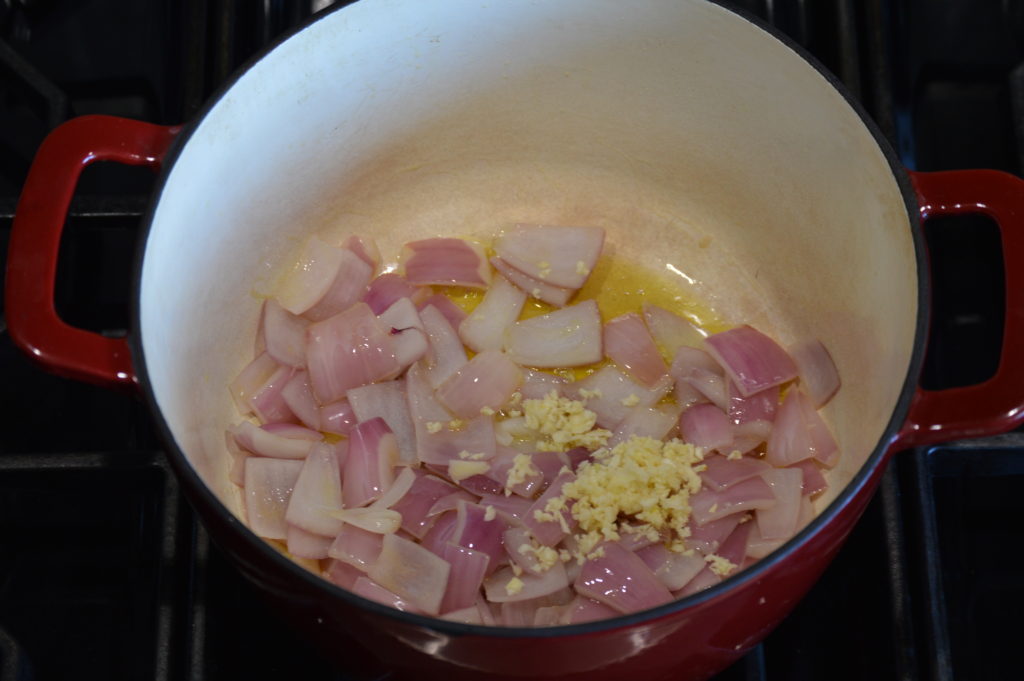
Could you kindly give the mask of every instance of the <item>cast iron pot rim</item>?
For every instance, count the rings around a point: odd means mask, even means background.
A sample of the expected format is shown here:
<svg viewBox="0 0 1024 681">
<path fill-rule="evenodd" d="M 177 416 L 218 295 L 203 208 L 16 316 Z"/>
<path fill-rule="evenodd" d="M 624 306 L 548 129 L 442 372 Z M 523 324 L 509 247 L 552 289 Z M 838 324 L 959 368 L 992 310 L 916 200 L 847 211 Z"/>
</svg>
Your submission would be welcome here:
<svg viewBox="0 0 1024 681">
<path fill-rule="evenodd" d="M 775 27 L 724 0 L 707 0 L 773 36 L 805 60 L 839 93 L 860 118 L 884 154 L 905 203 L 915 250 L 918 286 L 918 311 L 915 326 L 915 343 L 897 405 L 878 443 L 852 480 L 814 520 L 781 547 L 749 567 L 705 590 L 645 611 L 587 623 L 546 627 L 498 627 L 460 623 L 398 610 L 354 594 L 299 566 L 252 532 L 220 500 L 201 479 L 178 446 L 159 407 L 148 376 L 141 325 L 141 280 L 148 234 L 169 174 L 178 156 L 203 119 L 245 73 L 284 42 L 316 22 L 354 3 L 344 2 L 311 17 L 278 38 L 236 70 L 209 99 L 195 117 L 187 123 L 168 150 L 142 222 L 135 257 L 132 305 L 132 331 L 128 339 L 141 390 L 168 451 L 168 458 L 179 480 L 193 489 L 203 503 L 226 517 L 249 547 L 255 550 L 263 559 L 325 594 L 385 617 L 452 636 L 474 635 L 501 638 L 539 638 L 588 635 L 650 622 L 699 605 L 760 578 L 786 560 L 841 513 L 854 496 L 860 494 L 875 470 L 884 463 L 891 444 L 906 418 L 921 369 L 927 335 L 929 276 L 916 195 L 907 173 L 885 136 L 843 84 L 810 53 Z"/>
</svg>

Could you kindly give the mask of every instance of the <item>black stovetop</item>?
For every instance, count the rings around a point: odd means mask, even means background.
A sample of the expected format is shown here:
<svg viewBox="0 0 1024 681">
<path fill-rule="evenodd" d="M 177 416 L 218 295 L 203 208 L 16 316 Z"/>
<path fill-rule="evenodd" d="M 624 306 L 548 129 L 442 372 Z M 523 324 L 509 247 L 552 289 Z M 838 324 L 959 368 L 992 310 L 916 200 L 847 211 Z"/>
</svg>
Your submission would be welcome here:
<svg viewBox="0 0 1024 681">
<path fill-rule="evenodd" d="M 135 398 L 43 374 L 15 349 L 0 326 L 0 681 L 36 679 L 348 679 L 275 617 L 208 540 L 177 488 L 146 410 Z M 822 679 L 990 680 L 1018 677 L 1013 658 L 1024 607 L 1024 576 L 1014 560 L 1024 539 L 1017 500 L 1024 496 L 1024 432 L 897 454 L 876 497 L 833 565 L 788 620 L 762 644 L 717 679 L 759 681 Z M 5 0 L 0 3 L 0 257 L 5 257 L 13 210 L 33 153 L 47 131 L 74 114 L 109 113 L 166 124 L 186 121 L 232 71 L 276 36 L 331 2 L 323 0 L 120 0 Z M 772 23 L 819 58 L 860 99 L 907 166 L 918 171 L 987 166 L 1021 174 L 1024 158 L 1024 3 L 970 0 L 748 0 L 734 3 Z M 112 335 L 129 326 L 130 279 L 136 235 L 153 180 L 147 171 L 99 164 L 87 169 L 73 204 L 60 256 L 57 310 L 73 324 Z M 926 231 L 935 268 L 935 328 L 926 365 L 926 386 L 939 387 L 983 381 L 996 367 L 1003 301 L 998 230 L 982 218 L 931 221 Z"/>
</svg>

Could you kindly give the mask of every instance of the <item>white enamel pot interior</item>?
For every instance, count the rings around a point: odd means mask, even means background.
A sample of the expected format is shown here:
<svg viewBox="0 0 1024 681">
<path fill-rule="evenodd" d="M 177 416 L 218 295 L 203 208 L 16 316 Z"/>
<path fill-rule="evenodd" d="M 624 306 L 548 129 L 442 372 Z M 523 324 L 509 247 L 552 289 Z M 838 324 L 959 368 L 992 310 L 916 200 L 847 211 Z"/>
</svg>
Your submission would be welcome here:
<svg viewBox="0 0 1024 681">
<path fill-rule="evenodd" d="M 140 273 L 138 324 L 144 379 L 173 443 L 203 483 L 231 513 L 240 514 L 240 491 L 228 481 L 224 429 L 240 418 L 225 387 L 249 360 L 262 294 L 309 234 L 371 234 L 387 257 L 406 239 L 444 234 L 487 235 L 514 221 L 603 226 L 612 256 L 664 271 L 669 264 L 694 281 L 694 292 L 728 321 L 753 324 L 786 343 L 805 336 L 820 338 L 831 351 L 845 383 L 825 411 L 844 454 L 818 509 L 829 506 L 886 440 L 914 358 L 918 319 L 918 265 L 901 179 L 863 119 L 820 71 L 776 37 L 720 6 L 697 0 L 428 1 L 364 0 L 316 20 L 250 66 L 195 121 L 173 152 L 153 207 Z"/>
</svg>

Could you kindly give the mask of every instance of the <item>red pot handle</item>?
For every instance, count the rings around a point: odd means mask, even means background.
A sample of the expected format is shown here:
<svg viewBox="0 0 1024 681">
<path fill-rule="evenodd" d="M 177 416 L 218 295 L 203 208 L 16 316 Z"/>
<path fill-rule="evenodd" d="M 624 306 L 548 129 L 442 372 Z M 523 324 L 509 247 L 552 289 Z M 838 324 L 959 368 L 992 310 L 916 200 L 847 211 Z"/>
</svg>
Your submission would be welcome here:
<svg viewBox="0 0 1024 681">
<path fill-rule="evenodd" d="M 1000 229 L 1004 261 L 1006 310 L 1000 362 L 994 377 L 976 385 L 933 391 L 918 388 L 912 400 L 908 418 L 894 441 L 894 448 L 899 449 L 964 438 L 1001 433 L 1012 429 L 1024 421 L 1024 180 L 1003 172 L 988 170 L 967 170 L 938 172 L 911 172 L 910 176 L 917 194 L 922 219 L 943 215 L 984 214 L 994 219 Z"/>
<path fill-rule="evenodd" d="M 114 117 L 94 115 L 75 118 L 61 125 L 49 134 L 37 152 L 18 203 L 9 242 L 5 290 L 6 321 L 12 338 L 19 347 L 46 369 L 60 375 L 105 386 L 133 388 L 136 380 L 126 339 L 109 337 L 67 325 L 56 313 L 54 296 L 60 238 L 80 172 L 95 161 L 113 161 L 130 165 L 145 165 L 158 170 L 169 146 L 180 129 Z"/>
</svg>

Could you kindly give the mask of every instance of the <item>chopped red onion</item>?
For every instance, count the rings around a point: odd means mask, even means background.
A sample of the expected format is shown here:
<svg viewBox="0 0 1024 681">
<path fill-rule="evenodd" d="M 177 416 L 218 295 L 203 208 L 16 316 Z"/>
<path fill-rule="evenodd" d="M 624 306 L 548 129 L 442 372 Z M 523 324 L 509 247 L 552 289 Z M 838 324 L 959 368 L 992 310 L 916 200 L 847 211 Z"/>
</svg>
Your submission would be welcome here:
<svg viewBox="0 0 1024 681">
<path fill-rule="evenodd" d="M 457 502 L 456 521 L 450 540 L 452 543 L 481 552 L 490 557 L 490 564 L 486 574 L 493 572 L 499 565 L 504 555 L 504 550 L 502 546 L 502 535 L 506 527 L 506 523 L 504 519 L 495 515 L 488 521 L 486 509 L 478 505 L 461 500 Z"/>
<path fill-rule="evenodd" d="M 288 523 L 308 532 L 326 536 L 334 536 L 341 530 L 342 522 L 333 513 L 343 509 L 342 496 L 341 475 L 336 451 L 332 445 L 323 442 L 314 444 L 306 458 L 290 499 L 285 518 Z"/>
<path fill-rule="evenodd" d="M 248 455 L 235 441 L 234 428 L 229 428 L 225 433 L 225 444 L 231 460 L 231 466 L 229 470 L 229 481 L 240 486 L 244 486 L 244 473 L 245 461 Z"/>
<path fill-rule="evenodd" d="M 475 603 L 468 608 L 441 613 L 440 618 L 445 620 L 475 625 L 485 625 L 480 609 Z M 493 625 L 492 621 L 489 625 Z"/>
<path fill-rule="evenodd" d="M 762 536 L 759 528 L 756 522 L 751 522 L 747 524 L 752 526 L 748 537 L 747 544 L 746 555 L 751 558 L 759 559 L 763 558 L 784 544 L 788 538 L 776 539 L 767 539 Z"/>
<path fill-rule="evenodd" d="M 389 509 L 371 507 L 345 509 L 335 512 L 336 517 L 345 524 L 354 526 L 372 533 L 383 534 L 395 533 L 400 529 L 401 515 L 397 512 Z"/>
<path fill-rule="evenodd" d="M 494 457 L 496 445 L 493 418 L 489 416 L 480 416 L 463 422 L 457 429 L 452 428 L 451 423 L 444 423 L 435 431 L 423 422 L 416 422 L 417 442 L 417 453 L 420 461 L 427 464 L 434 464 L 447 467 L 451 460 L 458 459 L 460 453 L 465 452 L 476 455 L 483 461 Z"/>
<path fill-rule="evenodd" d="M 357 303 L 345 311 L 326 320 L 312 324 L 308 329 L 307 364 L 314 391 L 321 403 L 333 402 L 343 397 L 349 389 L 391 377 L 399 367 L 390 335 L 365 303 Z"/>
<path fill-rule="evenodd" d="M 328 549 L 328 556 L 351 565 L 364 572 L 377 562 L 383 545 L 383 539 L 385 535 L 368 531 L 345 522 Z"/>
<path fill-rule="evenodd" d="M 396 375 L 403 371 L 410 365 L 425 355 L 429 348 L 428 339 L 424 327 L 414 304 L 409 298 L 401 298 L 378 316 L 379 320 L 390 333 L 398 366 Z"/>
<path fill-rule="evenodd" d="M 326 432 L 341 435 L 347 435 L 358 421 L 353 408 L 347 399 L 340 400 L 323 406 L 319 409 L 320 429 Z"/>
<path fill-rule="evenodd" d="M 458 333 L 462 341 L 475 352 L 481 352 L 486 350 L 497 351 L 502 349 L 506 329 L 518 319 L 526 299 L 526 294 L 503 277 L 497 276 L 475 309 L 458 325 Z"/>
<path fill-rule="evenodd" d="M 557 307 L 562 307 L 570 300 L 576 290 L 552 285 L 542 280 L 534 278 L 522 272 L 500 258 L 494 257 L 490 261 L 499 274 L 525 293 L 541 301 Z"/>
<path fill-rule="evenodd" d="M 332 542 L 332 538 L 309 532 L 293 525 L 288 525 L 286 541 L 288 552 L 296 557 L 317 560 L 328 557 L 328 549 Z"/>
<path fill-rule="evenodd" d="M 698 369 L 721 376 L 723 371 L 714 359 L 702 350 L 684 345 L 676 349 L 669 371 L 675 382 L 675 397 L 677 404 L 684 408 L 692 404 L 706 400 L 704 394 L 692 385 L 687 379 Z"/>
<path fill-rule="evenodd" d="M 534 501 L 519 496 L 491 495 L 487 494 L 482 496 L 477 503 L 486 509 L 489 506 L 493 507 L 497 513 L 503 515 L 508 522 L 512 523 L 520 523 Z"/>
<path fill-rule="evenodd" d="M 634 436 L 641 437 L 649 437 L 660 440 L 668 439 L 678 424 L 681 413 L 679 407 L 672 405 L 664 405 L 653 407 L 634 407 L 627 416 L 615 429 L 607 444 L 609 448 Z"/>
<path fill-rule="evenodd" d="M 516 364 L 500 351 L 484 350 L 460 368 L 438 387 L 436 395 L 439 401 L 454 414 L 461 418 L 472 418 L 488 411 L 492 413 L 502 407 L 523 382 L 522 372 Z"/>
<path fill-rule="evenodd" d="M 407 494 L 418 477 L 419 470 L 411 467 L 402 467 L 400 471 L 383 495 L 371 504 L 369 508 L 378 510 L 389 509 L 393 506 Z"/>
<path fill-rule="evenodd" d="M 667 378 L 657 385 L 651 388 L 640 385 L 613 366 L 605 366 L 583 379 L 572 384 L 567 391 L 576 399 L 584 400 L 588 409 L 596 414 L 598 427 L 614 429 L 629 415 L 632 409 L 650 407 L 657 403 L 671 389 L 671 381 Z M 635 406 L 625 406 L 631 403 Z"/>
<path fill-rule="evenodd" d="M 768 336 L 747 325 L 743 325 L 708 337 L 705 342 L 708 351 L 723 367 L 728 375 L 736 384 L 742 395 L 747 396 L 786 382 L 798 376 L 796 366 L 784 349 Z"/>
<path fill-rule="evenodd" d="M 357 579 L 350 589 L 356 594 L 402 611 L 418 613 L 423 611 L 409 599 L 404 598 L 374 581 L 364 576 Z"/>
<path fill-rule="evenodd" d="M 429 348 L 427 356 L 429 368 L 428 379 L 431 385 L 435 388 L 446 380 L 467 362 L 467 356 L 464 348 L 456 333 L 445 317 L 434 306 L 426 306 L 420 312 L 420 316 L 429 339 Z"/>
<path fill-rule="evenodd" d="M 735 513 L 701 525 L 690 523 L 691 533 L 685 540 L 686 547 L 694 549 L 702 554 L 714 553 L 724 541 L 735 529 L 745 514 L 741 513 Z"/>
<path fill-rule="evenodd" d="M 789 353 L 797 367 L 801 386 L 811 400 L 812 405 L 816 408 L 820 408 L 830 400 L 840 387 L 840 380 L 838 372 L 831 355 L 822 343 L 816 339 L 807 339 L 790 346 Z"/>
<path fill-rule="evenodd" d="M 604 241 L 604 229 L 597 227 L 582 227 L 517 224 L 500 232 L 494 241 L 493 247 L 498 257 L 529 276 L 553 285 L 573 289 L 581 288 L 594 268 L 601 253 Z"/>
<path fill-rule="evenodd" d="M 775 504 L 776 500 L 771 488 L 761 477 L 753 477 L 719 491 L 704 489 L 691 497 L 692 518 L 696 524 L 702 525 L 737 512 L 754 509 L 769 508 Z"/>
<path fill-rule="evenodd" d="M 328 289 L 315 305 L 308 309 L 302 316 L 314 321 L 321 321 L 345 310 L 362 299 L 373 276 L 373 267 L 350 250 L 342 249 L 337 273 Z"/>
<path fill-rule="evenodd" d="M 729 574 L 734 574 L 742 564 L 744 559 L 747 554 L 747 548 L 749 536 L 753 523 L 747 522 L 738 525 L 729 536 L 721 545 L 715 554 L 738 567 L 729 571 L 726 576 Z"/>
<path fill-rule="evenodd" d="M 381 263 L 381 255 L 378 247 L 376 243 L 372 238 L 355 235 L 350 235 L 342 244 L 343 248 L 350 250 L 374 270 Z"/>
<path fill-rule="evenodd" d="M 713 372 L 698 367 L 691 370 L 683 381 L 724 412 L 729 406 L 726 381 L 723 377 Z"/>
<path fill-rule="evenodd" d="M 255 457 L 247 457 L 244 474 L 246 511 L 250 529 L 259 536 L 268 539 L 286 539 L 288 528 L 285 515 L 291 495 L 303 465 L 303 461 Z"/>
<path fill-rule="evenodd" d="M 527 512 L 523 522 L 531 531 L 536 539 L 545 546 L 555 546 L 568 533 L 565 528 L 567 526 L 570 531 L 576 527 L 577 522 L 568 509 L 555 512 L 555 520 L 550 521 L 537 519 L 536 514 L 546 512 L 546 507 L 549 500 L 559 496 L 564 485 L 575 479 L 575 474 L 567 471 L 562 473 L 552 482 L 544 493 L 538 498 Z M 564 524 L 558 520 L 559 514 L 565 520 Z"/>
<path fill-rule="evenodd" d="M 728 384 L 728 407 L 727 412 L 732 422 L 738 425 L 755 421 L 773 422 L 779 403 L 779 388 L 775 386 L 745 397 L 740 394 L 735 384 L 730 380 Z"/>
<path fill-rule="evenodd" d="M 707 333 L 682 317 L 661 307 L 645 302 L 642 307 L 644 319 L 652 337 L 663 353 L 674 358 L 678 349 L 683 346 L 698 348 L 702 346 Z"/>
<path fill-rule="evenodd" d="M 317 432 L 293 424 L 271 424 L 259 427 L 248 421 L 242 421 L 230 430 L 236 443 L 244 449 L 260 456 L 283 459 L 305 459 L 315 442 L 322 440 L 322 436 Z"/>
<path fill-rule="evenodd" d="M 606 619 L 619 615 L 618 611 L 598 601 L 578 595 L 569 606 L 565 624 L 576 624 Z"/>
<path fill-rule="evenodd" d="M 732 449 L 743 454 L 750 452 L 762 443 L 767 442 L 773 428 L 773 422 L 762 420 L 753 420 L 733 426 L 733 432 L 734 438 Z"/>
<path fill-rule="evenodd" d="M 495 572 L 483 582 L 484 591 L 488 600 L 493 603 L 502 603 L 533 600 L 544 596 L 548 596 L 566 588 L 569 584 L 564 565 L 560 562 L 555 562 L 551 568 L 539 574 L 524 572 L 517 577 L 511 567 L 505 567 Z M 509 583 L 515 579 L 522 583 L 520 588 L 509 588 Z"/>
<path fill-rule="evenodd" d="M 368 421 L 377 417 L 382 418 L 397 439 L 401 463 L 411 465 L 417 462 L 415 431 L 408 404 L 405 379 L 396 379 L 350 389 L 347 393 L 347 397 L 358 422 Z"/>
<path fill-rule="evenodd" d="M 454 511 L 458 509 L 458 502 L 461 500 L 472 504 L 478 502 L 478 497 L 464 489 L 459 489 L 451 493 L 438 499 L 430 508 L 425 515 L 429 517 L 435 516 L 448 511 Z"/>
<path fill-rule="evenodd" d="M 698 592 L 704 590 L 721 582 L 723 579 L 709 569 L 709 567 L 705 567 L 680 590 L 673 592 L 673 596 L 678 599 Z"/>
<path fill-rule="evenodd" d="M 338 273 L 345 251 L 327 243 L 313 235 L 304 245 L 302 252 L 291 270 L 287 272 L 277 292 L 277 297 L 282 307 L 293 314 L 301 315 L 318 303 L 329 291 Z"/>
<path fill-rule="evenodd" d="M 453 511 L 449 511 L 441 514 L 434 519 L 434 523 L 427 531 L 420 542 L 422 546 L 426 548 L 439 556 L 444 549 L 445 545 L 453 535 L 457 518 L 457 514 Z"/>
<path fill-rule="evenodd" d="M 498 604 L 491 604 L 500 611 L 495 623 L 507 627 L 528 627 L 535 626 L 538 612 L 543 608 L 567 606 L 573 599 L 573 592 L 571 588 L 566 587 L 550 594 L 530 599 L 509 601 Z"/>
<path fill-rule="evenodd" d="M 432 238 L 406 243 L 403 249 L 402 261 L 404 265 L 406 279 L 412 284 L 425 285 L 452 285 L 476 288 L 485 288 L 490 284 L 491 274 L 483 248 L 479 245 L 458 238 Z"/>
<path fill-rule="evenodd" d="M 548 396 L 553 390 L 560 397 L 564 389 L 569 383 L 568 379 L 545 372 L 523 369 L 524 382 L 519 391 L 524 399 L 542 399 Z"/>
<path fill-rule="evenodd" d="M 310 322 L 287 311 L 275 299 L 266 299 L 264 303 L 262 314 L 262 328 L 266 352 L 280 364 L 301 368 L 305 365 L 305 332 Z"/>
<path fill-rule="evenodd" d="M 295 369 L 291 367 L 282 365 L 272 374 L 265 384 L 256 391 L 250 398 L 249 402 L 252 410 L 263 423 L 275 423 L 292 421 L 296 419 L 283 397 L 283 390 L 294 374 Z"/>
<path fill-rule="evenodd" d="M 737 483 L 759 475 L 771 468 L 768 464 L 759 459 L 747 457 L 736 459 L 730 459 L 725 456 L 709 456 L 704 459 L 703 464 L 707 467 L 700 475 L 706 488 L 717 491 L 727 488 Z"/>
<path fill-rule="evenodd" d="M 342 477 L 343 481 L 343 496 L 346 508 L 355 508 L 364 506 L 379 498 L 394 481 L 394 466 L 399 457 L 397 440 L 383 419 L 375 418 L 360 423 L 350 432 L 349 449 Z"/>
<path fill-rule="evenodd" d="M 450 564 L 451 570 L 444 596 L 440 608 L 441 612 L 449 612 L 473 607 L 491 560 L 487 554 L 448 542 L 442 550 L 441 558 Z"/>
<path fill-rule="evenodd" d="M 506 554 L 513 564 L 532 574 L 540 574 L 544 571 L 534 551 L 529 549 L 535 546 L 530 531 L 524 526 L 510 526 L 503 534 L 502 541 Z"/>
<path fill-rule="evenodd" d="M 795 533 L 800 504 L 803 481 L 803 472 L 797 468 L 773 468 L 763 472 L 761 476 L 770 486 L 777 502 L 769 508 L 757 510 L 756 519 L 762 537 L 766 539 L 787 539 Z"/>
<path fill-rule="evenodd" d="M 432 294 L 424 297 L 421 301 L 417 303 L 417 308 L 421 310 L 428 306 L 433 306 L 444 316 L 453 329 L 458 329 L 461 324 L 468 316 L 466 312 L 448 297 L 442 294 Z"/>
<path fill-rule="evenodd" d="M 515 323 L 509 327 L 505 337 L 506 350 L 512 360 L 519 364 L 536 368 L 552 368 L 582 366 L 600 361 L 602 357 L 601 317 L 596 302 L 591 299 L 550 313 Z"/>
<path fill-rule="evenodd" d="M 458 491 L 455 486 L 434 476 L 417 471 L 415 479 L 406 494 L 390 507 L 402 515 L 402 529 L 419 539 L 423 538 L 436 519 L 430 512 L 438 500 L 448 496 Z"/>
<path fill-rule="evenodd" d="M 657 543 L 638 550 L 635 554 L 641 558 L 662 584 L 670 591 L 675 591 L 681 589 L 703 569 L 706 564 L 702 555 L 696 552 L 692 552 L 688 555 L 674 552 L 669 550 L 661 543 Z"/>
<path fill-rule="evenodd" d="M 642 318 L 637 313 L 628 313 L 615 318 L 605 324 L 603 332 L 604 354 L 615 362 L 626 369 L 627 373 L 642 384 L 650 387 L 658 383 L 668 372 L 668 368 L 661 356 L 655 343 Z"/>
<path fill-rule="evenodd" d="M 252 411 L 250 400 L 252 396 L 264 387 L 280 366 L 270 355 L 264 352 L 260 354 L 242 370 L 229 387 L 231 393 L 240 412 L 245 415 Z"/>
<path fill-rule="evenodd" d="M 379 315 L 400 299 L 405 298 L 413 299 L 418 297 L 422 299 L 424 292 L 429 292 L 429 288 L 423 287 L 416 287 L 410 284 L 399 274 L 392 272 L 379 275 L 371 281 L 362 299 L 371 309 L 375 315 Z"/>
<path fill-rule="evenodd" d="M 826 425 L 807 397 L 799 390 L 791 389 L 787 393 L 776 417 L 776 421 L 767 445 L 765 460 L 775 466 L 784 467 L 812 457 L 829 466 L 834 465 L 838 457 L 838 448 Z"/>
<path fill-rule="evenodd" d="M 672 595 L 640 557 L 614 542 L 607 542 L 598 546 L 603 550 L 603 555 L 587 560 L 575 582 L 576 591 L 580 595 L 603 603 L 622 613 L 639 612 L 672 601 Z"/>
<path fill-rule="evenodd" d="M 679 421 L 680 432 L 685 441 L 707 450 L 726 450 L 733 439 L 732 429 L 728 418 L 722 410 L 712 404 L 696 404 L 685 410 L 681 415 Z"/>
<path fill-rule="evenodd" d="M 801 493 L 805 496 L 814 496 L 827 489 L 828 485 L 825 478 L 817 464 L 812 460 L 804 460 L 790 466 L 793 468 L 801 470 L 803 474 L 803 481 Z"/>
<path fill-rule="evenodd" d="M 307 427 L 314 430 L 319 430 L 321 426 L 320 409 L 313 394 L 306 371 L 297 371 L 285 385 L 281 394 L 283 400 L 293 414 Z"/>
<path fill-rule="evenodd" d="M 419 544 L 399 537 L 393 534 L 384 535 L 381 553 L 376 562 L 368 570 L 368 576 L 381 585 L 397 594 L 427 614 L 438 615 L 445 592 L 451 568 L 449 563 Z"/>
<path fill-rule="evenodd" d="M 333 583 L 343 588 L 351 590 L 355 583 L 359 578 L 364 576 L 364 573 L 351 565 L 337 560 L 330 560 L 327 568 L 323 573 L 324 578 Z"/>
</svg>

